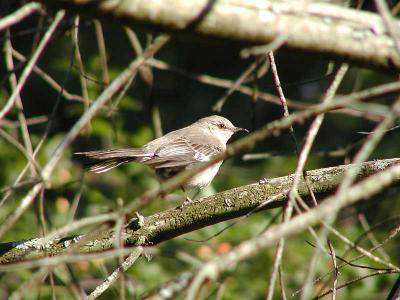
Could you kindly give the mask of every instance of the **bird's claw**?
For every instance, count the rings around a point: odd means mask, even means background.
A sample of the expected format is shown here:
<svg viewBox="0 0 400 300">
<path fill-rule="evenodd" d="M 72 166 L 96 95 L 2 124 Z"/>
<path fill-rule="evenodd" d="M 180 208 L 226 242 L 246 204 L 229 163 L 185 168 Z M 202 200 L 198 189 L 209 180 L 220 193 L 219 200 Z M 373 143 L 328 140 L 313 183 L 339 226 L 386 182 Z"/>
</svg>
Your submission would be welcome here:
<svg viewBox="0 0 400 300">
<path fill-rule="evenodd" d="M 176 208 L 180 209 L 188 205 L 195 203 L 197 201 L 192 200 L 190 197 L 186 196 L 185 201 L 179 206 Z"/>
</svg>

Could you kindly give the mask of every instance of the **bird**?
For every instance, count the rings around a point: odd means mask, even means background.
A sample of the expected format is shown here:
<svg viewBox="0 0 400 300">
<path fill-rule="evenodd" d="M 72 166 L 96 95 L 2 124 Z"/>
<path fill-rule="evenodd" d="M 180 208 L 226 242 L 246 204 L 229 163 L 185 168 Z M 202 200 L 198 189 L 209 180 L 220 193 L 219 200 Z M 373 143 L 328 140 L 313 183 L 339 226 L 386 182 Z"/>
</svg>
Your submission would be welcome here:
<svg viewBox="0 0 400 300">
<path fill-rule="evenodd" d="M 141 163 L 149 166 L 155 170 L 157 175 L 162 179 L 166 179 L 171 177 L 184 170 L 192 168 L 200 163 L 208 161 L 214 156 L 226 151 L 226 144 L 233 134 L 242 131 L 249 132 L 247 129 L 234 126 L 227 118 L 217 115 L 213 115 L 200 119 L 188 126 L 168 133 L 151 141 L 139 148 L 130 148 L 106 150 L 102 150 L 74 153 L 81 158 L 83 163 L 91 172 L 100 173 L 106 172 L 123 164 L 131 162 Z M 201 189 L 209 185 L 218 172 L 223 161 L 220 161 L 203 170 L 196 174 L 181 185 L 181 188 L 185 194 L 186 198 L 186 202 L 194 202 L 186 194 L 187 190 Z"/>
</svg>

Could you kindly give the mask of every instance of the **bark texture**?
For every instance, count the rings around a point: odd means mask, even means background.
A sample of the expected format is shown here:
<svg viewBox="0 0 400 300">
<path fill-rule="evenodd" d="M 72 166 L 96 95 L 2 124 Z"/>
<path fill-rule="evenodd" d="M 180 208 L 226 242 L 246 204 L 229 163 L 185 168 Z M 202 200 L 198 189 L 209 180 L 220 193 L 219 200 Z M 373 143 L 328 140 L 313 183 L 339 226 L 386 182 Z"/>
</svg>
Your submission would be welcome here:
<svg viewBox="0 0 400 300">
<path fill-rule="evenodd" d="M 373 13 L 339 6 L 331 4 L 295 1 L 235 0 L 198 0 L 194 1 L 180 0 L 107 0 L 103 1 L 91 0 L 71 0 L 67 1 L 41 0 L 47 6 L 58 9 L 65 8 L 97 18 L 104 18 L 136 26 L 139 25 L 158 30 L 191 34 L 196 34 L 207 37 L 236 41 L 247 44 L 260 45 L 267 44 L 279 38 L 287 47 L 299 50 L 323 54 L 339 61 L 349 61 L 367 66 L 400 71 L 400 57 L 396 50 L 395 44 L 380 16 Z M 394 27 L 400 28 L 399 21 L 393 21 Z"/>
</svg>

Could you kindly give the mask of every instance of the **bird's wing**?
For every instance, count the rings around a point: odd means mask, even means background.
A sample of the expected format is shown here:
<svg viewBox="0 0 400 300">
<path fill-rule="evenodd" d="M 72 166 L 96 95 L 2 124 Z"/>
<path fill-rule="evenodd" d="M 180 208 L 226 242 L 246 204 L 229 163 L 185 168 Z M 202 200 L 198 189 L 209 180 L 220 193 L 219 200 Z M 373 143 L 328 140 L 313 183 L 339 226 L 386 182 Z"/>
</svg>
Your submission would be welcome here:
<svg viewBox="0 0 400 300">
<path fill-rule="evenodd" d="M 202 141 L 191 142 L 188 138 L 182 137 L 178 137 L 170 142 L 164 144 L 154 151 L 154 157 L 145 162 L 145 163 L 150 165 L 157 169 L 162 168 L 166 168 L 183 167 L 193 163 L 206 161 L 210 159 L 210 157 L 215 155 L 223 151 L 223 148 L 216 145 L 206 144 L 200 142 Z"/>
</svg>

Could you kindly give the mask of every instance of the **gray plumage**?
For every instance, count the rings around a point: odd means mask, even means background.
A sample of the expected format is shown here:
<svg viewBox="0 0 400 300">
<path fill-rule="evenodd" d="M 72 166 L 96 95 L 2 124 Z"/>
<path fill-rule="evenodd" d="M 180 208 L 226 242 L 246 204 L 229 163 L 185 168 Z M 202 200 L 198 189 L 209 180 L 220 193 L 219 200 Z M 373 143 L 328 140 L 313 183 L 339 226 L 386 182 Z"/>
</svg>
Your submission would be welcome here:
<svg viewBox="0 0 400 300">
<path fill-rule="evenodd" d="M 169 133 L 146 144 L 140 148 L 132 148 L 74 153 L 82 158 L 84 163 L 91 172 L 100 173 L 108 171 L 122 164 L 130 162 L 136 162 L 146 164 L 153 168 L 159 173 L 167 173 L 167 177 L 201 162 L 207 161 L 213 156 L 226 150 L 226 143 L 235 132 L 248 130 L 236 127 L 227 119 L 223 117 L 214 115 L 209 117 L 203 118 L 188 126 L 178 130 Z M 184 184 L 183 188 L 192 188 L 197 187 L 201 188 L 209 184 L 217 173 L 222 162 L 220 162 L 197 174 Z"/>
</svg>

